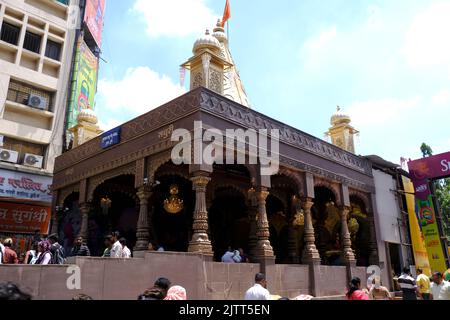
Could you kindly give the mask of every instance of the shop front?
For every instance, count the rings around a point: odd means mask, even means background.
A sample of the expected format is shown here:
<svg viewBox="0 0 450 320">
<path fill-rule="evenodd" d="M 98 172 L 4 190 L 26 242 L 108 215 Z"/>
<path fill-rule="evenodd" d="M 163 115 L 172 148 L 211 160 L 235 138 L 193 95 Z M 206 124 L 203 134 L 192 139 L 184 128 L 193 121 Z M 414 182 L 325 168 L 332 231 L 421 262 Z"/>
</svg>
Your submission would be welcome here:
<svg viewBox="0 0 450 320">
<path fill-rule="evenodd" d="M 31 246 L 33 241 L 48 235 L 49 231 L 51 216 L 51 204 L 52 198 L 50 189 L 52 178 L 49 176 L 42 176 L 34 174 L 0 169 L 0 239 L 13 238 L 13 248 L 18 253 L 19 257 L 24 255 Z"/>
</svg>

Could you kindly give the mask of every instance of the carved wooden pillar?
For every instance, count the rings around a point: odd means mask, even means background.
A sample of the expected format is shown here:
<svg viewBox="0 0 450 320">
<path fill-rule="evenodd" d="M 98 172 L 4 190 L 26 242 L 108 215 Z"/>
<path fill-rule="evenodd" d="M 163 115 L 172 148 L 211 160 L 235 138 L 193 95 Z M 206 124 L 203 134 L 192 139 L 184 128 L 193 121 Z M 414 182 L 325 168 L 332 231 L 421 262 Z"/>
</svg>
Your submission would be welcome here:
<svg viewBox="0 0 450 320">
<path fill-rule="evenodd" d="M 258 238 L 257 237 L 257 216 L 258 204 L 256 196 L 256 191 L 253 189 L 251 189 L 248 194 L 248 214 L 250 227 L 248 240 L 249 246 L 249 255 L 254 259 L 256 255 Z"/>
<path fill-rule="evenodd" d="M 88 225 L 89 215 L 91 208 L 91 204 L 87 202 L 79 204 L 79 208 L 81 215 L 81 224 L 79 236 L 83 237 L 83 239 L 88 239 L 89 234 L 88 231 Z"/>
<path fill-rule="evenodd" d="M 57 234 L 59 229 L 59 218 L 64 212 L 64 208 L 59 206 L 57 206 L 53 209 L 52 216 L 52 220 L 51 218 L 52 224 L 50 234 Z"/>
<path fill-rule="evenodd" d="M 298 200 L 296 196 L 291 197 L 291 204 L 289 221 L 288 230 L 288 253 L 290 261 L 290 262 L 295 264 L 299 263 L 299 257 L 298 250 L 299 250 L 298 246 L 297 233 L 296 229 L 294 225 L 295 216 L 297 212 L 297 202 Z"/>
<path fill-rule="evenodd" d="M 139 216 L 137 226 L 137 230 L 136 234 L 137 240 L 134 251 L 147 251 L 149 243 L 150 231 L 148 215 L 148 202 L 151 195 L 152 194 L 148 186 L 143 186 L 139 188 L 137 194 L 139 201 L 140 206 L 139 209 Z"/>
<path fill-rule="evenodd" d="M 372 265 L 379 265 L 378 249 L 377 244 L 375 227 L 375 223 L 373 213 L 369 213 L 367 221 L 368 221 L 370 230 L 369 247 L 369 264 Z"/>
<path fill-rule="evenodd" d="M 266 188 L 262 188 L 256 192 L 257 202 L 258 200 L 257 215 L 257 232 L 256 230 L 257 238 L 257 246 L 256 255 L 259 260 L 263 259 L 266 257 L 274 257 L 274 252 L 269 239 L 270 235 L 269 230 L 269 225 L 267 217 L 266 208 L 266 200 L 269 193 Z"/>
<path fill-rule="evenodd" d="M 191 179 L 196 196 L 195 207 L 193 217 L 193 234 L 192 239 L 189 244 L 188 252 L 198 252 L 203 253 L 209 255 L 213 254 L 212 246 L 208 236 L 208 216 L 206 204 L 206 187 L 211 179 L 204 173 L 196 172 Z"/>
<path fill-rule="evenodd" d="M 351 237 L 348 226 L 348 215 L 351 209 L 347 206 L 341 206 L 340 208 L 341 220 L 341 230 L 342 248 L 343 246 L 342 253 L 343 261 L 347 263 L 350 262 L 354 262 L 356 261 L 354 253 L 351 247 L 352 243 L 351 242 Z"/>
<path fill-rule="evenodd" d="M 303 263 L 308 262 L 320 262 L 321 258 L 315 244 L 315 233 L 312 221 L 311 207 L 315 204 L 311 198 L 305 198 L 302 204 L 302 206 L 304 213 L 305 226 L 304 229 L 304 245 L 303 258 L 302 256 Z"/>
</svg>

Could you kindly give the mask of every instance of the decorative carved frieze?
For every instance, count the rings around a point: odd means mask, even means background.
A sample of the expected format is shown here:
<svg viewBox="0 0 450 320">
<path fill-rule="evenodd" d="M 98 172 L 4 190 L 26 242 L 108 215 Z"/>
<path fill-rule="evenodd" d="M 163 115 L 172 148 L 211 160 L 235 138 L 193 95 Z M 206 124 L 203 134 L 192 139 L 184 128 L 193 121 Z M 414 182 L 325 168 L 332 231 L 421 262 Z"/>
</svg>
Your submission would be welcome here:
<svg viewBox="0 0 450 320">
<path fill-rule="evenodd" d="M 272 119 L 264 115 L 219 96 L 205 90 L 201 92 L 201 105 L 202 109 L 207 110 L 217 115 L 221 116 L 238 123 L 244 127 L 256 129 L 276 129 L 280 130 L 280 140 L 283 142 L 339 163 L 352 169 L 366 174 L 372 176 L 372 171 L 370 162 L 362 158 L 347 152 L 328 143 L 282 123 Z"/>
<path fill-rule="evenodd" d="M 374 186 L 371 186 L 356 180 L 345 177 L 339 175 L 321 168 L 294 160 L 293 159 L 281 156 L 280 159 L 280 163 L 289 166 L 299 169 L 299 170 L 308 172 L 314 174 L 314 176 L 321 177 L 328 180 L 337 182 L 351 186 L 356 189 L 361 190 L 367 192 L 374 192 L 375 189 Z"/>
</svg>

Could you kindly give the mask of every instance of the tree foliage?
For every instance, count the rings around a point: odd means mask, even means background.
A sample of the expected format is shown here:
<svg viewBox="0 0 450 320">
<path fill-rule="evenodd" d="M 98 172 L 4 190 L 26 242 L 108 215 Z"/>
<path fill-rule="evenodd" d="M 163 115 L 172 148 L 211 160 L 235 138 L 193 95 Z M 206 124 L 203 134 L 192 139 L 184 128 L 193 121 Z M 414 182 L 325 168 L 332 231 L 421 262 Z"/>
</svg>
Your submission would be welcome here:
<svg viewBox="0 0 450 320">
<path fill-rule="evenodd" d="M 421 147 L 420 148 L 421 151 L 424 158 L 427 157 L 432 156 L 433 154 L 433 152 L 430 146 L 425 143 L 422 143 Z"/>
</svg>

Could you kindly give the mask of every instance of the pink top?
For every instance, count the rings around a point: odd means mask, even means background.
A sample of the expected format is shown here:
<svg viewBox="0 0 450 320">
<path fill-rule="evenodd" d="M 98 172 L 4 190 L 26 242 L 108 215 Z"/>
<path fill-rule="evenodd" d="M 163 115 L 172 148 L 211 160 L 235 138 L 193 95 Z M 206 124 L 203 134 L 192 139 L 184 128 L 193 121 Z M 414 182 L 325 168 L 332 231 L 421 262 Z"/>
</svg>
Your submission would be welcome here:
<svg viewBox="0 0 450 320">
<path fill-rule="evenodd" d="M 369 298 L 367 294 L 364 291 L 360 290 L 355 290 L 350 297 L 347 297 L 348 300 L 369 300 Z"/>
</svg>

